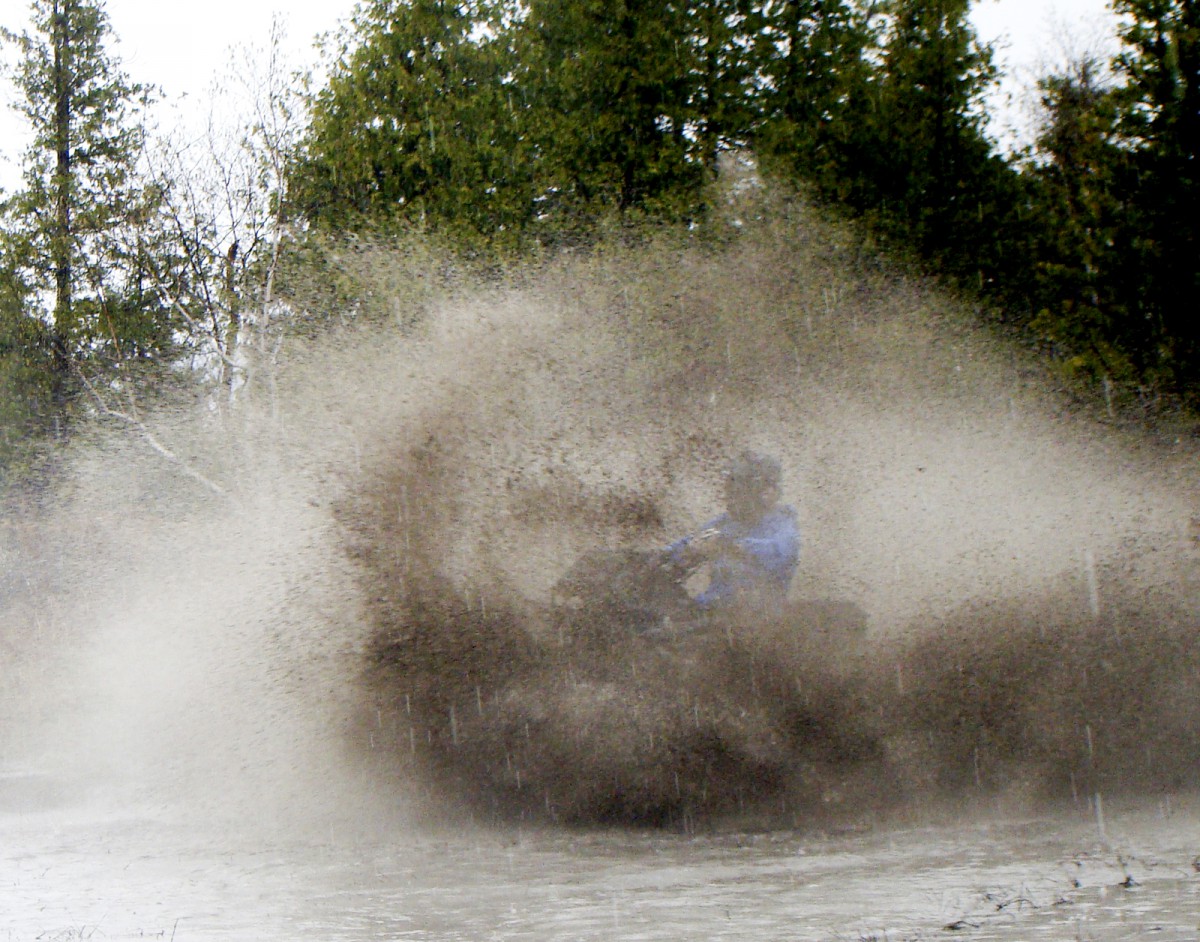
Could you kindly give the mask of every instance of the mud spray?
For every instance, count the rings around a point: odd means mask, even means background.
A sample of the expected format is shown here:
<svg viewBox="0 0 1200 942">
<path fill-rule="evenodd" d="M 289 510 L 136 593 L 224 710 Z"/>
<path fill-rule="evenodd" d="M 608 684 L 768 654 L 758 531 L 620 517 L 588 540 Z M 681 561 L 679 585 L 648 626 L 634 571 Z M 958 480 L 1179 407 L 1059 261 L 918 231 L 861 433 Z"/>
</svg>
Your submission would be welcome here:
<svg viewBox="0 0 1200 942">
<path fill-rule="evenodd" d="M 952 799 L 1087 805 L 1099 794 L 1161 794 L 1188 787 L 1199 756 L 1196 558 L 1188 527 L 1195 509 L 1194 448 L 1121 432 L 1070 410 L 1068 400 L 1014 349 L 986 338 L 938 293 L 860 261 L 851 241 L 796 209 L 718 245 L 662 240 L 556 263 L 530 276 L 448 295 L 419 314 L 289 343 L 270 383 L 255 379 L 232 409 L 164 409 L 149 429 L 178 459 L 168 462 L 139 435 L 101 434 L 75 448 L 58 481 L 5 523 L 3 762 L 50 773 L 64 792 L 102 802 L 159 802 L 186 813 L 292 826 L 354 812 L 362 821 L 449 808 L 480 818 L 696 826 L 724 819 L 800 824 Z M 791 620 L 734 619 L 720 631 L 674 643 L 600 633 L 554 607 L 553 586 L 578 558 L 601 547 L 659 547 L 720 509 L 720 469 L 745 447 L 777 455 L 785 467 L 785 499 L 800 511 L 804 543 Z M 847 633 L 836 612 L 864 612 L 866 629 Z"/>
</svg>

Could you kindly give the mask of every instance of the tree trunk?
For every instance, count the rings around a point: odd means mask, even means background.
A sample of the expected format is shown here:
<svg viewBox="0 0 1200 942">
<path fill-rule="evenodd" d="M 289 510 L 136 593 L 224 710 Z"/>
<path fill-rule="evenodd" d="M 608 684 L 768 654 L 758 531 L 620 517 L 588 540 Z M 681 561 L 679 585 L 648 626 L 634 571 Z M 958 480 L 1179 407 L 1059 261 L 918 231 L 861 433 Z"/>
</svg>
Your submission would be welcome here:
<svg viewBox="0 0 1200 942">
<path fill-rule="evenodd" d="M 54 0 L 52 36 L 54 63 L 54 138 L 56 154 L 56 169 L 53 181 L 55 205 L 55 222 L 51 244 L 52 263 L 55 271 L 56 296 L 53 331 L 55 374 L 55 400 L 60 406 L 65 398 L 69 365 L 68 336 L 72 326 L 71 188 L 72 170 L 71 124 L 72 116 L 70 0 Z"/>
</svg>

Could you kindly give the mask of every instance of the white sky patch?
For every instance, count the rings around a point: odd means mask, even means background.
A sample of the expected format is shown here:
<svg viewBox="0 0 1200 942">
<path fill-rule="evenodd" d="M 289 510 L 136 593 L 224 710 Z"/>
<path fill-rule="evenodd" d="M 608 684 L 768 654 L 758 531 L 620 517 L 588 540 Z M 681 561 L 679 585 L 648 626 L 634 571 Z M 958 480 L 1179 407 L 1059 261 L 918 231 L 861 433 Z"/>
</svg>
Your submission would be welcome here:
<svg viewBox="0 0 1200 942">
<path fill-rule="evenodd" d="M 1032 142 L 1036 117 L 1037 81 L 1081 53 L 1090 52 L 1105 56 L 1116 50 L 1117 17 L 1109 8 L 1107 0 L 977 0 L 970 17 L 982 41 L 995 43 L 995 62 L 1003 75 L 1000 85 L 989 97 L 987 109 L 991 117 L 990 134 L 1007 148 L 1017 147 Z"/>
<path fill-rule="evenodd" d="M 286 27 L 286 53 L 297 68 L 308 67 L 317 60 L 314 42 L 319 34 L 334 31 L 355 10 L 355 0 L 327 0 L 291 3 L 286 10 L 279 10 L 279 0 L 208 0 L 199 7 L 172 0 L 110 0 L 105 5 L 113 32 L 119 41 L 115 51 L 124 71 L 132 81 L 160 87 L 164 106 L 158 113 L 161 120 L 205 120 L 209 108 L 210 90 L 215 81 L 234 78 L 228 74 L 232 49 L 266 47 L 270 38 L 273 19 L 278 13 Z M 29 140 L 22 119 L 10 109 L 17 92 L 6 78 L 0 85 L 0 186 L 9 192 L 20 185 L 20 157 Z M 14 2 L 0 5 L 0 26 L 20 32 L 29 30 L 30 9 L 27 3 Z M 2 66 L 6 73 L 15 66 L 14 53 L 5 47 Z"/>
<path fill-rule="evenodd" d="M 227 78 L 231 48 L 265 46 L 270 36 L 272 18 L 279 11 L 286 22 L 288 55 L 298 68 L 314 63 L 313 39 L 350 18 L 356 0 L 327 0 L 293 3 L 280 12 L 277 0 L 208 0 L 200 7 L 171 0 L 109 0 L 106 6 L 123 66 L 132 80 L 161 87 L 167 105 L 174 104 L 185 121 L 190 110 L 201 120 L 208 108 L 209 90 L 216 78 Z M 1066 50 L 1088 48 L 1112 39 L 1114 18 L 1103 0 L 980 0 L 971 14 L 982 39 L 997 42 L 998 61 L 1006 75 L 1002 88 L 991 98 L 994 136 L 1004 141 L 1027 140 L 1031 118 L 1025 105 L 1043 68 L 1064 60 Z M 19 159 L 27 140 L 22 120 L 8 108 L 16 92 L 6 80 L 0 93 L 4 107 L 0 116 L 0 187 L 10 191 L 19 185 Z M 0 25 L 18 31 L 28 29 L 29 7 L 21 2 L 0 5 Z M 14 66 L 12 51 L 4 50 L 5 70 Z"/>
</svg>

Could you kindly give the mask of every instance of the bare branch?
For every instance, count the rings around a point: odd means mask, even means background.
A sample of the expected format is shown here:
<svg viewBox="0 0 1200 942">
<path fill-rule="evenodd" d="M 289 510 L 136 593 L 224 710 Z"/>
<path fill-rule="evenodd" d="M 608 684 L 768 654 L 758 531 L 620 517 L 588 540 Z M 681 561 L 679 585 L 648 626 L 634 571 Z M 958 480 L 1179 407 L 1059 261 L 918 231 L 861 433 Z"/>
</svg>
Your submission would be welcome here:
<svg viewBox="0 0 1200 942">
<path fill-rule="evenodd" d="M 73 364 L 77 376 L 89 394 L 96 408 L 102 415 L 122 422 L 136 429 L 147 445 L 155 452 L 177 468 L 186 476 L 203 486 L 211 492 L 220 496 L 227 496 L 227 490 L 190 465 L 164 444 L 136 413 L 136 402 L 129 413 L 112 407 L 78 366 Z"/>
</svg>

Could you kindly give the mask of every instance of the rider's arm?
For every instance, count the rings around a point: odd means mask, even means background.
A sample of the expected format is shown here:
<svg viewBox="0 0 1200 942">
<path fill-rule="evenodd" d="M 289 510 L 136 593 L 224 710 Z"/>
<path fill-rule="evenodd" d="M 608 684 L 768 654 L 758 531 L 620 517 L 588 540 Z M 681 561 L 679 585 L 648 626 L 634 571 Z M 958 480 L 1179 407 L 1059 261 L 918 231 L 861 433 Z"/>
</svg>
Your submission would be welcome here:
<svg viewBox="0 0 1200 942">
<path fill-rule="evenodd" d="M 666 556 L 673 562 L 683 566 L 698 565 L 710 556 L 717 542 L 715 538 L 720 536 L 722 529 L 727 523 L 728 515 L 723 514 L 704 524 L 696 531 L 668 545 L 665 549 Z"/>
</svg>

